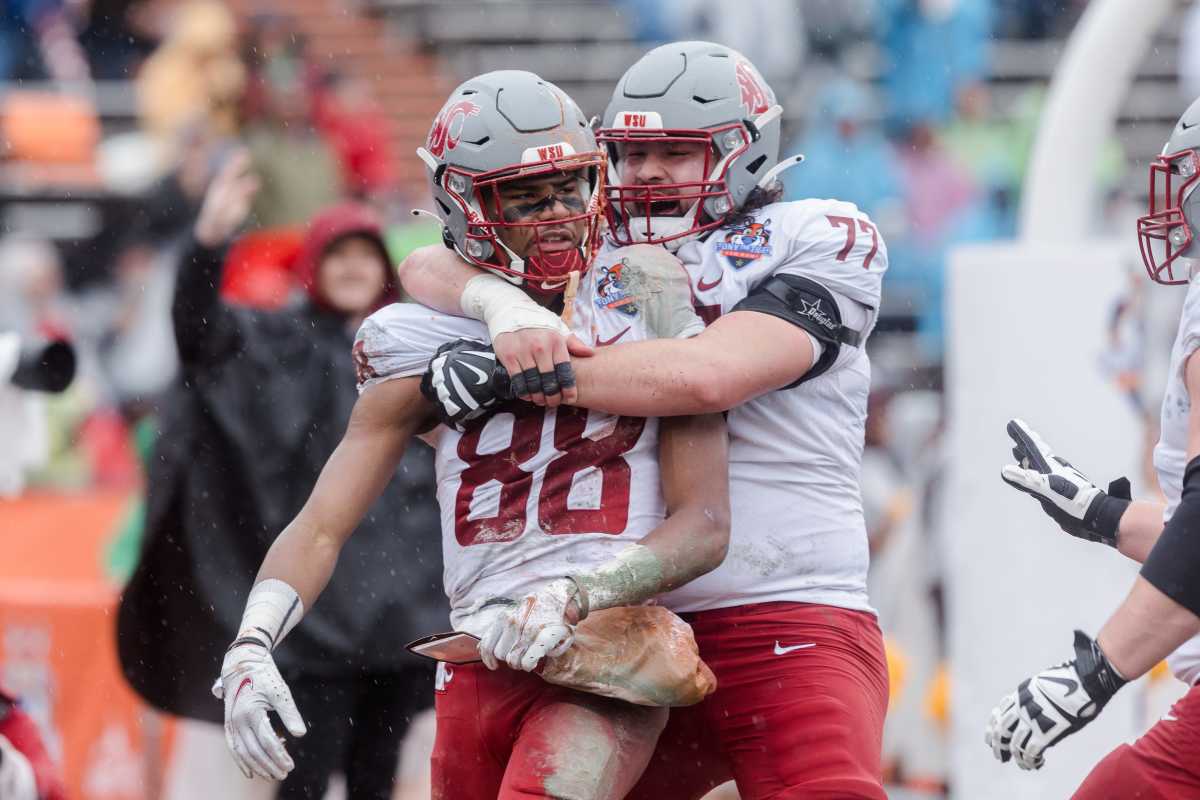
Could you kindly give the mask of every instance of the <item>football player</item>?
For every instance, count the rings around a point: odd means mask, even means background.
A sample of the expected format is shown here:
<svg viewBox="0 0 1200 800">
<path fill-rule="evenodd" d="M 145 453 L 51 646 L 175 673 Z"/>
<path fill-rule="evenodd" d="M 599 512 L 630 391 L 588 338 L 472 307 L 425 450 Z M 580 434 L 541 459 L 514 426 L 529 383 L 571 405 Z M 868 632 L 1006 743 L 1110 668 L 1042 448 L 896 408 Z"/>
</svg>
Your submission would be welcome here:
<svg viewBox="0 0 1200 800">
<path fill-rule="evenodd" d="M 471 426 L 433 431 L 448 593 L 454 629 L 476 635 L 484 664 L 442 665 L 436 686 L 437 736 L 433 758 L 433 785 L 436 798 L 535 797 L 623 798 L 644 767 L 666 719 L 666 708 L 646 707 L 548 684 L 531 672 L 572 645 L 575 623 L 601 609 L 642 603 L 718 565 L 728 542 L 727 434 L 719 414 L 664 420 L 519 403 Z M 685 281 L 654 273 L 645 261 L 622 254 L 620 280 L 607 284 L 604 296 L 623 293 L 629 302 L 600 304 L 599 271 L 588 269 L 598 241 L 605 159 L 582 112 L 562 91 L 527 72 L 503 71 L 482 75 L 461 85 L 443 107 L 420 154 L 429 169 L 435 202 L 455 250 L 550 307 L 569 305 L 576 329 L 587 341 L 622 331 L 631 338 L 693 334 L 703 326 L 691 311 Z M 387 481 L 410 438 L 428 427 L 432 409 L 420 392 L 421 375 L 440 344 L 464 337 L 480 340 L 457 352 L 467 365 L 488 335 L 484 325 L 411 304 L 393 304 L 366 319 L 354 347 L 361 394 L 343 439 L 324 469 L 305 507 L 271 546 L 249 597 L 240 631 L 227 654 L 214 693 L 224 698 L 227 742 L 244 773 L 279 779 L 294 765 L 267 717 L 272 708 L 294 736 L 307 729 L 270 655 L 312 604 L 331 574 L 340 547 Z M 466 368 L 470 385 L 484 373 Z"/>
<path fill-rule="evenodd" d="M 746 57 L 719 44 L 683 41 L 653 49 L 627 71 L 617 86 L 598 135 L 612 159 L 607 249 L 646 242 L 676 253 L 688 272 L 695 305 L 709 326 L 694 339 L 634 343 L 626 336 L 606 337 L 603 348 L 585 348 L 555 332 L 553 320 L 524 303 L 519 321 L 512 289 L 437 249 L 420 251 L 401 269 L 406 290 L 432 305 L 487 320 L 494 336 L 499 372 L 522 373 L 535 401 L 568 403 L 609 413 L 667 415 L 728 411 L 733 522 L 729 556 L 719 568 L 662 600 L 692 624 L 702 655 L 719 679 L 717 691 L 698 706 L 674 710 L 651 765 L 631 798 L 693 798 L 734 777 L 743 798 L 824 797 L 884 798 L 880 772 L 881 735 L 887 700 L 887 675 L 882 638 L 865 586 L 869 553 L 858 484 L 871 368 L 863 346 L 874 324 L 888 253 L 873 223 L 851 203 L 822 199 L 781 203 L 777 173 L 800 159 L 778 160 L 781 108 L 770 88 Z M 449 352 L 432 362 L 430 376 L 446 415 L 455 416 L 449 385 L 463 378 L 458 357 Z M 555 392 L 563 381 L 549 382 L 570 347 L 575 357 L 572 392 Z M 534 316 L 546 318 L 531 331 Z"/>
<path fill-rule="evenodd" d="M 1152 458 L 1166 502 L 1130 501 L 1128 481 L 1114 481 L 1105 492 L 1083 476 L 1019 419 L 1008 423 L 1018 463 L 1003 467 L 1002 478 L 1012 486 L 1033 496 L 1065 532 L 1112 547 L 1143 565 L 1127 598 L 1094 638 L 1075 630 L 1074 659 L 1028 678 L 992 712 L 984 737 L 1000 761 L 1014 760 L 1022 769 L 1039 769 L 1045 762 L 1045 750 L 1089 724 L 1124 684 L 1139 677 L 1165 657 L 1179 679 L 1194 687 L 1200 672 L 1200 558 L 1200 378 L 1200 360 L 1192 356 L 1200 346 L 1200 291 L 1192 261 L 1200 255 L 1195 241 L 1200 227 L 1200 108 L 1199 99 L 1185 111 L 1160 155 L 1151 163 L 1149 213 L 1138 220 L 1141 253 L 1150 277 L 1159 283 L 1189 286 L 1170 360 L 1169 376 L 1161 412 L 1161 435 Z M 1200 690 L 1193 688 L 1164 717 L 1133 745 L 1123 744 L 1100 761 L 1073 796 L 1082 800 L 1120 797 L 1167 798 L 1200 796 Z"/>
</svg>

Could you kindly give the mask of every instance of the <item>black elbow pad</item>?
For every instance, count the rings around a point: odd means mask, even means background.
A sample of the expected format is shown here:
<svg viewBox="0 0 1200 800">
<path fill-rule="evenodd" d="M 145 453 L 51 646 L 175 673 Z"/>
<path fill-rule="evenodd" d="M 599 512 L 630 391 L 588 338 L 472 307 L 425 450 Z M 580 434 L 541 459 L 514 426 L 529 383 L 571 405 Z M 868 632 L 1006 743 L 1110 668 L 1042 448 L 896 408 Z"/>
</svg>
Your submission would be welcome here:
<svg viewBox="0 0 1200 800">
<path fill-rule="evenodd" d="M 1200 456 L 1189 462 L 1185 470 L 1181 502 L 1146 559 L 1140 572 L 1142 577 L 1169 597 L 1200 617 Z"/>
<path fill-rule="evenodd" d="M 789 389 L 817 377 L 827 371 L 837 359 L 843 345 L 858 347 L 862 342 L 862 333 L 843 325 L 839 305 L 830 291 L 818 282 L 798 275 L 783 274 L 771 277 L 733 307 L 732 311 L 749 310 L 769 314 L 785 320 L 808 332 L 823 345 L 823 352 L 809 370 L 796 381 L 782 388 Z"/>
</svg>

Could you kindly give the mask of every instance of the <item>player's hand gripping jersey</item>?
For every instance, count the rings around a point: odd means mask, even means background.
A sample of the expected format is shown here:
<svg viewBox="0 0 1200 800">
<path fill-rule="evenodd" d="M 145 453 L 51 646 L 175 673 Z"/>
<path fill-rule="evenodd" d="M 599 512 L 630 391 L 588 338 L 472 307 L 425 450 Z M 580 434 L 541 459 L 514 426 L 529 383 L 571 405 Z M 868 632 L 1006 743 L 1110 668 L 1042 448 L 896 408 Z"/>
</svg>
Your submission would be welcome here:
<svg viewBox="0 0 1200 800">
<path fill-rule="evenodd" d="M 474 615 L 487 605 L 516 600 L 555 579 L 600 565 L 645 536 L 662 521 L 665 511 L 660 490 L 656 419 L 624 417 L 564 406 L 552 410 L 516 401 L 465 433 L 440 426 L 430 437 L 435 447 L 438 500 L 441 508 L 446 587 L 454 628 L 481 635 L 487 618 Z M 598 260 L 582 279 L 573 306 L 572 329 L 584 342 L 598 346 L 660 336 L 693 336 L 704 327 L 692 309 L 686 276 L 659 248 L 641 246 L 613 252 Z M 422 375 L 440 344 L 459 338 L 489 339 L 483 323 L 439 313 L 415 304 L 393 304 L 370 316 L 361 327 L 355 346 L 361 392 L 384 380 Z"/>
<path fill-rule="evenodd" d="M 718 229 L 704 240 L 687 243 L 677 253 L 689 273 L 698 314 L 708 323 L 733 310 L 749 293 L 774 275 L 799 275 L 820 283 L 836 297 L 844 324 L 862 334 L 859 346 L 842 345 L 836 359 L 825 372 L 793 387 L 770 392 L 729 411 L 732 532 L 728 557 L 720 567 L 666 596 L 664 602 L 677 611 L 694 611 L 781 600 L 823 604 L 870 611 L 866 589 L 868 551 L 859 484 L 870 373 L 869 361 L 862 345 L 875 321 L 887 259 L 886 249 L 872 222 L 852 204 L 830 199 L 771 204 L 755 212 L 745 224 Z M 821 300 L 805 308 L 817 320 L 830 313 Z"/>
</svg>

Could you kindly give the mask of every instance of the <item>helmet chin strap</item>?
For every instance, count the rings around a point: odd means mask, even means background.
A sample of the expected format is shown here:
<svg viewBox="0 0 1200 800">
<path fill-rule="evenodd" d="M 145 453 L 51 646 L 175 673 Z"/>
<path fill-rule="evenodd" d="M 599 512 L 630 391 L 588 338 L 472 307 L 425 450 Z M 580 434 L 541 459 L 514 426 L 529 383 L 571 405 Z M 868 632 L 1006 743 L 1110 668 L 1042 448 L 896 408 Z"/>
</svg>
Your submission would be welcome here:
<svg viewBox="0 0 1200 800">
<path fill-rule="evenodd" d="M 524 283 L 536 291 L 554 292 L 567 283 L 571 272 L 582 272 L 586 264 L 582 246 L 546 255 L 535 256 L 525 259 L 520 257 L 497 236 L 495 240 L 509 257 L 508 269 L 522 273 Z M 542 266 L 543 278 L 549 273 L 562 274 L 563 278 L 551 283 L 529 274 L 526 264 Z"/>
</svg>

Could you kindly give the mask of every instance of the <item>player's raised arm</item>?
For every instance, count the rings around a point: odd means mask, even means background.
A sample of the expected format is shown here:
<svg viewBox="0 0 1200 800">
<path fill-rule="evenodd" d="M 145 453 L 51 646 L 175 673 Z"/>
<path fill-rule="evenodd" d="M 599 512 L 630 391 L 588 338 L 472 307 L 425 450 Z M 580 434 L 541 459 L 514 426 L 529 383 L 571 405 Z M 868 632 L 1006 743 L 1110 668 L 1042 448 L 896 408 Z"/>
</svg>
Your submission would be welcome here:
<svg viewBox="0 0 1200 800">
<path fill-rule="evenodd" d="M 1111 482 L 1107 491 L 1100 489 L 1071 464 L 1053 452 L 1049 445 L 1024 421 L 1015 418 L 1008 423 L 1007 431 L 1014 443 L 1013 454 L 1017 463 L 1005 465 L 1001 474 L 1004 481 L 1014 488 L 1033 497 L 1064 532 L 1082 539 L 1112 546 L 1124 555 L 1138 562 L 1143 562 L 1162 532 L 1165 504 L 1160 501 L 1131 500 L 1128 481 L 1122 478 Z"/>
<path fill-rule="evenodd" d="M 384 381 L 364 391 L 356 404 L 344 436 L 325 465 L 306 504 L 270 547 L 247 601 L 237 637 L 227 653 L 213 693 L 224 701 L 226 742 L 247 778 L 256 775 L 281 781 L 295 765 L 269 722 L 267 710 L 274 709 L 292 736 L 305 734 L 305 725 L 270 654 L 316 600 L 332 575 L 341 547 L 394 475 L 407 443 L 428 418 L 429 408 L 420 394 L 417 377 Z"/>
<path fill-rule="evenodd" d="M 1027 680 L 995 709 L 986 730 L 987 743 L 1002 762 L 1013 758 L 1024 770 L 1041 768 L 1045 750 L 1090 723 L 1125 682 L 1138 678 L 1200 630 L 1200 542 L 1194 532 L 1200 525 L 1200 359 L 1189 358 L 1186 367 L 1186 388 L 1191 402 L 1188 424 L 1188 465 L 1185 469 L 1181 503 L 1154 542 L 1131 592 L 1093 640 L 1081 631 L 1075 631 L 1075 660 L 1043 671 Z M 1073 686 L 1082 691 L 1064 691 Z M 1136 519 L 1144 519 L 1144 509 Z"/>
</svg>

